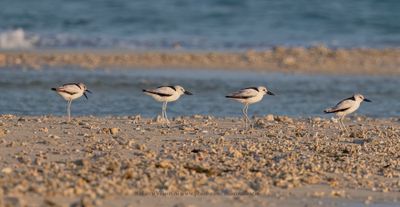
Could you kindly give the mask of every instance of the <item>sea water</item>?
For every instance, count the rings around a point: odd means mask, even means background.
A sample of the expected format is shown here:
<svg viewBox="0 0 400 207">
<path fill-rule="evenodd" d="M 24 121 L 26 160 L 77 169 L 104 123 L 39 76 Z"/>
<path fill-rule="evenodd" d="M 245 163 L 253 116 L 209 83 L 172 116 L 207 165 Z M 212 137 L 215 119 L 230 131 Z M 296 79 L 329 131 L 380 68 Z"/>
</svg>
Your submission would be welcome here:
<svg viewBox="0 0 400 207">
<path fill-rule="evenodd" d="M 219 116 L 241 116 L 242 105 L 224 97 L 229 93 L 244 87 L 265 85 L 277 96 L 265 96 L 261 102 L 251 105 L 249 109 L 249 115 L 263 116 L 267 114 L 288 115 L 297 117 L 324 116 L 323 110 L 327 107 L 332 106 L 342 99 L 350 97 L 355 93 L 361 93 L 373 101 L 370 103 L 363 103 L 356 114 L 377 117 L 391 117 L 400 115 L 400 93 L 398 89 L 400 81 L 397 77 L 351 76 L 331 76 L 246 72 L 233 72 L 210 70 L 174 70 L 170 69 L 156 70 L 100 70 L 89 70 L 65 68 L 63 69 L 50 69 L 38 71 L 13 69 L 0 69 L 0 114 L 41 115 L 49 114 L 62 115 L 66 113 L 66 102 L 50 88 L 58 86 L 68 82 L 84 82 L 94 94 L 88 94 L 89 100 L 82 97 L 72 103 L 72 111 L 74 115 L 133 115 L 140 114 L 146 117 L 153 117 L 161 112 L 161 103 L 142 93 L 142 89 L 157 87 L 161 85 L 180 85 L 195 95 L 191 96 L 182 96 L 179 101 L 168 104 L 168 113 L 170 117 L 184 115 L 201 114 Z"/>
</svg>

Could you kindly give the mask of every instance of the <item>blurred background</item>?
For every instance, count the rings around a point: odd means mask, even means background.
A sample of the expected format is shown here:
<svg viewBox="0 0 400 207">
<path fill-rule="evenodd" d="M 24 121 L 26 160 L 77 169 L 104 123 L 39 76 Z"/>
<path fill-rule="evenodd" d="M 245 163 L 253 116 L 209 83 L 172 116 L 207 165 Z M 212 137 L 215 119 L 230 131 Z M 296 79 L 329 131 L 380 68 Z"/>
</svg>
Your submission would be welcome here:
<svg viewBox="0 0 400 207">
<path fill-rule="evenodd" d="M 330 47 L 398 47 L 400 43 L 400 0 L 367 0 L 357 1 L 339 0 L 331 1 L 309 0 L 282 0 L 278 1 L 264 0 L 143 0 L 39 0 L 35 1 L 13 0 L 0 0 L 0 48 L 6 49 L 23 48 L 96 48 L 119 49 L 153 49 L 221 50 L 265 49 L 276 45 L 295 46 L 307 46 L 322 43 Z"/>
</svg>

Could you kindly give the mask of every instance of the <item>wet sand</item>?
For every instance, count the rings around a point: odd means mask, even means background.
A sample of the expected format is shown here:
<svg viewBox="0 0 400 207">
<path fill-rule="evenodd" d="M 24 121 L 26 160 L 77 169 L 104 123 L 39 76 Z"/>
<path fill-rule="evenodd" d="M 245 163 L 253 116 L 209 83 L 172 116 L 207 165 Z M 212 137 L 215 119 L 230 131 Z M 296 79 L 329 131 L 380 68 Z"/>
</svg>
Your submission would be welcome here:
<svg viewBox="0 0 400 207">
<path fill-rule="evenodd" d="M 293 118 L 282 116 L 268 116 L 255 118 L 255 128 L 250 131 L 242 130 L 243 124 L 238 118 L 216 118 L 207 116 L 177 117 L 168 127 L 158 121 L 138 116 L 112 117 L 78 117 L 66 124 L 65 117 L 45 116 L 26 116 L 2 115 L 0 119 L 0 203 L 13 206 L 18 204 L 30 206 L 159 206 L 163 204 L 170 206 L 332 206 L 358 206 L 366 204 L 386 204 L 390 206 L 399 205 L 400 179 L 400 118 L 375 119 L 364 117 L 354 117 L 345 121 L 351 130 L 350 134 L 339 133 L 338 125 L 331 120 L 323 118 Z"/>
<path fill-rule="evenodd" d="M 143 69 L 159 68 L 189 69 L 193 68 L 210 69 L 241 70 L 247 70 L 269 72 L 294 73 L 305 74 L 340 74 L 371 75 L 400 75 L 400 49 L 331 49 L 324 46 L 310 47 L 312 48 L 296 47 L 292 48 L 276 47 L 270 50 L 262 51 L 232 52 L 226 51 L 204 52 L 173 50 L 167 51 L 117 51 L 97 50 L 93 51 L 71 50 L 43 50 L 21 51 L 7 51 L 0 52 L 0 68 L 28 68 L 32 69 L 68 67 L 76 67 L 89 69 L 104 68 L 110 69 L 114 68 Z"/>
</svg>

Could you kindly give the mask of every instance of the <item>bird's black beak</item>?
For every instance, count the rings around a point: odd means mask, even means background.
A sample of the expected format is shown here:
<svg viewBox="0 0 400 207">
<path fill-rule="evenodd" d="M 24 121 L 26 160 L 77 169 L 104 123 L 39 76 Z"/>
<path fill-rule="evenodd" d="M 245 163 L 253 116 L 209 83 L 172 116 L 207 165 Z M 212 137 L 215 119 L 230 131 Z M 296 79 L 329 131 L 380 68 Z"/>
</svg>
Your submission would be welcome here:
<svg viewBox="0 0 400 207">
<path fill-rule="evenodd" d="M 364 101 L 367 102 L 373 102 L 371 100 L 364 98 Z"/>
<path fill-rule="evenodd" d="M 88 101 L 88 97 L 86 93 L 83 93 L 83 94 Z"/>
<path fill-rule="evenodd" d="M 188 91 L 184 91 L 184 94 L 189 95 L 194 95 L 192 93 Z"/>
<path fill-rule="evenodd" d="M 269 95 L 274 95 L 272 96 L 276 95 L 270 91 L 267 91 L 268 96 Z"/>
<path fill-rule="evenodd" d="M 90 90 L 86 89 L 85 92 L 92 93 Z"/>
</svg>

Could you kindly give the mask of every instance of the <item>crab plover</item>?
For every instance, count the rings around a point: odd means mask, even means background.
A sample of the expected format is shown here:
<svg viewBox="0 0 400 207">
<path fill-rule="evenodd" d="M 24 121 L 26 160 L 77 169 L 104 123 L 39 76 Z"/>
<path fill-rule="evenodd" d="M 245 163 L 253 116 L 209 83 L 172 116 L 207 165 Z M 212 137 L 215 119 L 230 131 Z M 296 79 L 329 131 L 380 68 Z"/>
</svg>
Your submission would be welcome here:
<svg viewBox="0 0 400 207">
<path fill-rule="evenodd" d="M 248 126 L 248 122 L 250 122 L 247 111 L 248 111 L 248 106 L 251 104 L 261 101 L 264 95 L 266 94 L 271 95 L 276 95 L 270 91 L 265 87 L 264 86 L 260 86 L 258 87 L 250 87 L 242 89 L 238 91 L 234 92 L 226 97 L 237 101 L 244 104 L 244 108 L 242 110 L 244 118 L 246 129 Z"/>
<path fill-rule="evenodd" d="M 324 110 L 325 113 L 334 113 L 339 117 L 339 121 L 340 127 L 347 131 L 347 130 L 343 122 L 344 117 L 349 114 L 355 112 L 363 101 L 367 102 L 371 102 L 370 100 L 365 98 L 363 95 L 359 94 L 354 94 L 353 96 L 345 99 L 341 101 L 335 106 Z"/>
<path fill-rule="evenodd" d="M 163 102 L 161 115 L 164 120 L 168 123 L 170 123 L 169 122 L 166 111 L 167 107 L 167 103 L 175 101 L 179 99 L 181 95 L 185 94 L 188 95 L 193 95 L 192 93 L 184 89 L 182 86 L 177 85 L 175 86 L 161 86 L 157 88 L 153 89 L 143 89 L 142 91 L 146 94 L 152 97 L 157 101 L 159 102 Z"/>
<path fill-rule="evenodd" d="M 82 96 L 83 95 L 88 99 L 86 92 L 90 93 L 92 92 L 88 90 L 85 84 L 81 83 L 68 83 L 56 88 L 51 88 L 51 90 L 55 91 L 67 101 L 67 108 L 68 121 L 69 123 L 71 114 L 70 110 L 72 101 Z"/>
</svg>

